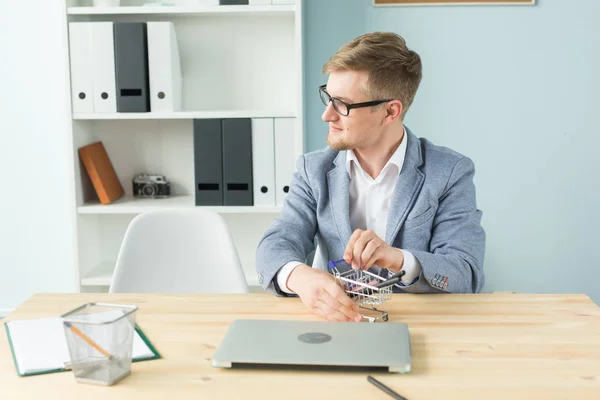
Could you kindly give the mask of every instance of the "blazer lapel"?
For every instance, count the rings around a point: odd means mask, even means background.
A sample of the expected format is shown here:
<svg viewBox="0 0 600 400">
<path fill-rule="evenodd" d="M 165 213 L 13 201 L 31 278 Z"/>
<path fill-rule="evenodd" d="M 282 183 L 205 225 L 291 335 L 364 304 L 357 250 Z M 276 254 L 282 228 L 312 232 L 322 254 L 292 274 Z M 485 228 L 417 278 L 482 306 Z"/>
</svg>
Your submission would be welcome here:
<svg viewBox="0 0 600 400">
<path fill-rule="evenodd" d="M 329 191 L 331 212 L 341 241 L 344 247 L 352 235 L 350 223 L 349 204 L 349 178 L 345 164 L 346 152 L 339 152 L 334 161 L 335 168 L 329 171 L 327 176 Z"/>
<path fill-rule="evenodd" d="M 425 176 L 418 168 L 422 165 L 422 159 L 420 146 L 417 138 L 407 129 L 407 148 L 404 163 L 395 188 L 389 212 L 386 231 L 386 243 L 391 244 L 394 240 L 406 218 L 408 213 L 415 201 L 423 184 Z"/>
</svg>

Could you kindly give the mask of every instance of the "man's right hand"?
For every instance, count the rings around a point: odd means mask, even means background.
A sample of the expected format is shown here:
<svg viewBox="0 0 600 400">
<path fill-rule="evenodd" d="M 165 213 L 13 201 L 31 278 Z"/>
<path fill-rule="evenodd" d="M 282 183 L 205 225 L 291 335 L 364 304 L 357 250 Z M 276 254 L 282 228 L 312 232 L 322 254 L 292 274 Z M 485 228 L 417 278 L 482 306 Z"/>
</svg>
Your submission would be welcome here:
<svg viewBox="0 0 600 400">
<path fill-rule="evenodd" d="M 298 295 L 309 310 L 314 313 L 330 321 L 354 321 L 359 322 L 362 318 L 358 311 L 358 306 L 353 300 L 349 298 L 339 285 L 337 285 L 332 276 L 324 271 L 301 264 L 296 267 L 289 276 L 287 282 L 287 287 Z"/>
</svg>

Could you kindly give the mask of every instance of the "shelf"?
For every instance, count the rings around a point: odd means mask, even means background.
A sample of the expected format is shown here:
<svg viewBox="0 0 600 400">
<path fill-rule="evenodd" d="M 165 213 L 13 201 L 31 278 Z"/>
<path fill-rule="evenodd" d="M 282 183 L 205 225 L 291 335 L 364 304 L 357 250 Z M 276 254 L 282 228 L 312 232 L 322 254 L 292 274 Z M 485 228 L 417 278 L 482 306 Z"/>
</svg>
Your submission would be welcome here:
<svg viewBox="0 0 600 400">
<path fill-rule="evenodd" d="M 160 119 L 213 119 L 236 118 L 291 118 L 296 117 L 295 112 L 277 111 L 183 111 L 179 112 L 171 112 L 163 113 L 154 112 L 140 113 L 73 113 L 73 120 L 146 120 L 151 119 L 155 120 Z"/>
<path fill-rule="evenodd" d="M 273 5 L 257 6 L 242 5 L 238 6 L 143 6 L 104 7 L 69 7 L 66 12 L 70 15 L 230 15 L 284 15 L 288 14 L 293 15 L 296 9 L 295 5 Z"/>
<path fill-rule="evenodd" d="M 114 263 L 101 263 L 95 268 L 83 277 L 81 279 L 81 286 L 110 286 L 115 265 Z"/>
<path fill-rule="evenodd" d="M 112 279 L 113 271 L 114 273 L 115 263 L 105 262 L 100 264 L 95 268 L 83 277 L 81 279 L 81 286 L 110 286 Z M 248 274 L 246 271 L 246 281 L 249 286 L 260 286 L 256 273 Z"/>
<path fill-rule="evenodd" d="M 188 208 L 195 207 L 194 196 L 175 196 L 165 199 L 138 199 L 130 197 L 126 197 L 119 199 L 112 203 L 107 205 L 103 205 L 98 202 L 94 203 L 88 203 L 78 207 L 78 214 L 138 214 L 144 212 L 160 210 L 167 208 Z M 281 207 L 275 206 L 200 206 L 201 208 L 217 212 L 221 214 L 277 214 L 281 211 Z"/>
</svg>

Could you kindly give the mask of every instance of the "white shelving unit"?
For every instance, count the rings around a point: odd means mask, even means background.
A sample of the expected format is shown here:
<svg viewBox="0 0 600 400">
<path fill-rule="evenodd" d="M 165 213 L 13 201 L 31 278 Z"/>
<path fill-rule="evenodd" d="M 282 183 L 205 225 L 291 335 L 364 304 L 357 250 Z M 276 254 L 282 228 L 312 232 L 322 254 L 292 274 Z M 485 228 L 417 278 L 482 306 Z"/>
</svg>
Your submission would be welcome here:
<svg viewBox="0 0 600 400">
<path fill-rule="evenodd" d="M 292 111 L 264 111 L 258 110 L 256 111 L 185 111 L 166 113 L 151 112 L 147 113 L 116 113 L 92 114 L 82 113 L 73 115 L 73 120 L 135 120 L 142 119 L 146 120 L 150 119 L 154 120 L 158 120 L 162 119 L 167 120 L 175 119 L 184 120 L 188 119 L 235 118 L 294 118 L 298 115 Z"/>
<path fill-rule="evenodd" d="M 257 15 L 278 15 L 285 14 L 294 15 L 296 9 L 296 5 L 249 5 L 209 6 L 144 6 L 100 7 L 69 7 L 67 11 L 69 15 L 168 15 L 208 15 L 229 16 L 246 15 L 250 14 Z"/>
<path fill-rule="evenodd" d="M 98 201 L 86 203 L 78 207 L 78 214 L 138 214 L 142 212 L 153 211 L 168 208 L 195 207 L 194 203 L 195 201 L 194 196 L 171 196 L 173 197 L 162 199 L 139 199 L 132 197 L 123 197 L 108 205 L 102 205 Z M 277 214 L 281 211 L 281 207 L 276 206 L 203 206 L 203 208 L 223 214 Z"/>
<path fill-rule="evenodd" d="M 76 196 L 77 236 L 77 278 L 80 292 L 108 291 L 123 236 L 131 220 L 139 213 L 166 208 L 195 207 L 194 186 L 193 119 L 234 118 L 295 118 L 294 149 L 298 156 L 303 153 L 302 94 L 302 0 L 293 5 L 239 6 L 195 6 L 193 0 L 180 1 L 176 6 L 143 6 L 143 0 L 122 0 L 122 7 L 96 8 L 91 6 L 91 0 L 65 0 L 67 22 L 88 21 L 172 21 L 175 25 L 183 78 L 183 111 L 172 112 L 124 113 L 80 113 L 71 115 L 74 166 L 73 183 Z M 221 214 L 229 227 L 237 247 L 249 285 L 258 286 L 254 264 L 256 247 L 262 235 L 281 208 L 274 205 L 265 207 L 251 206 L 225 206 L 205 207 Z M 102 141 L 126 193 L 124 197 L 108 205 L 101 205 L 78 158 L 77 148 L 96 141 Z M 131 178 L 141 172 L 164 174 L 171 183 L 172 197 L 167 199 L 137 199 L 132 197 Z"/>
<path fill-rule="evenodd" d="M 100 264 L 96 267 L 91 270 L 88 275 L 81 277 L 81 285 L 84 287 L 108 287 L 111 282 L 114 268 L 114 264 L 106 262 Z M 257 277 L 253 276 L 249 276 L 251 277 L 247 277 L 248 284 L 251 286 L 260 286 Z"/>
</svg>

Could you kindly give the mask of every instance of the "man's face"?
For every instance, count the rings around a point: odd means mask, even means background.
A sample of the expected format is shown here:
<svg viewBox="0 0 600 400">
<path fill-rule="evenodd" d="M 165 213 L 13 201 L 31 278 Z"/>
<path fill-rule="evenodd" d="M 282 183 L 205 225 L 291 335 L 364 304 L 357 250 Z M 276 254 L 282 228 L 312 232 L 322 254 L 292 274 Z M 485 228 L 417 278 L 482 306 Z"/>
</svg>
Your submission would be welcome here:
<svg viewBox="0 0 600 400">
<path fill-rule="evenodd" d="M 335 111 L 330 101 L 322 115 L 322 119 L 330 125 L 326 143 L 335 150 L 363 149 L 371 147 L 378 142 L 384 126 L 383 121 L 386 113 L 385 106 L 375 107 L 370 107 L 351 109 L 348 116 L 341 115 Z M 330 72 L 326 88 L 328 94 L 332 97 L 337 98 L 349 104 L 371 101 L 363 91 L 364 85 L 368 77 L 368 72 L 346 71 Z"/>
</svg>

